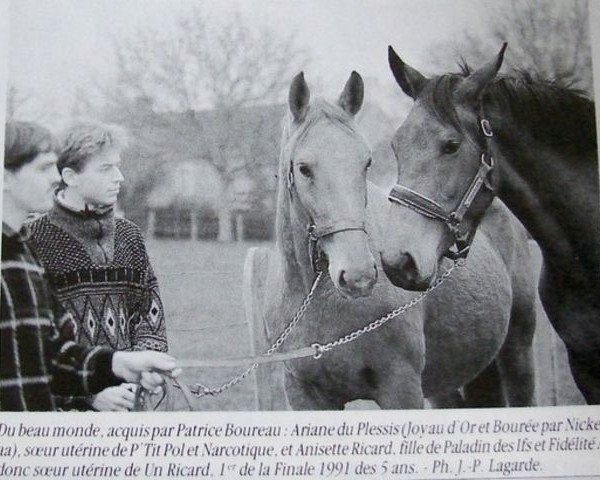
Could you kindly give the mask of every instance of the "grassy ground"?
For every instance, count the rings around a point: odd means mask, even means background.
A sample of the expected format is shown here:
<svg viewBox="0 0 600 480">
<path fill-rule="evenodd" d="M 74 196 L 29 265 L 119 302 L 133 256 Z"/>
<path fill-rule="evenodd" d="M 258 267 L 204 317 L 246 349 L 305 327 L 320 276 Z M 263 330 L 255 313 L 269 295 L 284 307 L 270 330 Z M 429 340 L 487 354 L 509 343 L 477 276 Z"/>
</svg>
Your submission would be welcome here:
<svg viewBox="0 0 600 480">
<path fill-rule="evenodd" d="M 258 243 L 221 244 L 213 242 L 170 240 L 151 240 L 146 243 L 159 280 L 168 320 L 168 334 L 171 352 L 177 357 L 183 359 L 199 359 L 228 358 L 251 354 L 248 325 L 245 321 L 242 300 L 242 274 L 247 249 Z M 542 405 L 579 404 L 583 401 L 574 385 L 568 369 L 563 345 L 553 332 L 540 306 L 535 344 L 536 375 L 538 403 Z M 255 380 L 252 374 L 248 379 L 219 396 L 201 399 L 196 406 L 204 410 L 255 410 Z M 221 368 L 217 369 L 187 369 L 182 378 L 188 383 L 200 382 L 212 386 L 218 386 L 241 372 L 244 368 Z M 539 269 L 539 252 L 534 257 L 535 266 Z"/>
<path fill-rule="evenodd" d="M 247 243 L 225 244 L 210 242 L 171 240 L 154 240 L 146 243 L 158 278 L 167 316 L 168 337 L 171 353 L 182 359 L 205 359 L 237 357 L 251 354 L 248 325 L 245 321 L 242 300 L 242 275 L 246 251 L 253 244 Z M 254 377 L 250 378 L 217 397 L 207 397 L 199 401 L 198 406 L 203 410 L 254 410 Z M 183 379 L 190 384 L 198 382 L 210 386 L 219 386 L 244 368 L 219 368 L 200 371 L 189 369 L 183 372 Z"/>
</svg>

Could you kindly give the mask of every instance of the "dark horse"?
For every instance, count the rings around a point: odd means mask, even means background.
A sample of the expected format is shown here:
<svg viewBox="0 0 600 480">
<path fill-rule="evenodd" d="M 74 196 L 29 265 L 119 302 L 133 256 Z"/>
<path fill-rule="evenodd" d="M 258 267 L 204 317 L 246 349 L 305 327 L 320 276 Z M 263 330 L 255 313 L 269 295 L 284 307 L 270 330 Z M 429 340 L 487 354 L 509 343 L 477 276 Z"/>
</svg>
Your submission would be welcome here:
<svg viewBox="0 0 600 480">
<path fill-rule="evenodd" d="M 525 231 L 501 204 L 487 215 L 480 235 L 474 242 L 469 266 L 456 269 L 437 290 L 431 292 L 424 301 L 382 327 L 324 353 L 322 357 L 286 361 L 285 390 L 293 409 L 338 409 L 355 399 L 371 399 L 382 408 L 422 408 L 425 396 L 439 406 L 458 406 L 461 399 L 455 394 L 463 385 L 467 406 L 530 405 L 534 403 L 532 342 L 535 320 L 535 291 L 533 275 L 527 260 L 529 254 Z M 309 89 L 301 73 L 291 83 L 289 98 L 290 111 L 284 123 L 280 158 L 276 226 L 276 244 L 260 265 L 268 264 L 262 306 L 269 345 L 283 332 L 311 288 L 316 276 L 311 259 L 320 250 L 324 258 L 318 264 L 325 270 L 304 315 L 283 346 L 287 350 L 331 342 L 357 331 L 412 299 L 414 294 L 394 287 L 384 275 L 377 275 L 387 212 L 387 194 L 366 179 L 371 153 L 353 121 L 363 101 L 363 82 L 359 75 L 353 72 L 337 103 L 310 99 Z M 503 231 L 503 241 L 495 241 Z"/>
<path fill-rule="evenodd" d="M 574 379 L 588 403 L 600 404 L 600 256 L 598 167 L 594 104 L 580 93 L 548 81 L 535 80 L 523 73 L 512 77 L 496 77 L 503 60 L 505 44 L 496 58 L 471 74 L 465 66 L 462 74 L 448 74 L 428 79 L 405 63 L 389 47 L 389 63 L 397 83 L 415 102 L 406 120 L 395 133 L 392 144 L 399 167 L 398 183 L 389 195 L 392 203 L 382 261 L 387 275 L 395 285 L 414 290 L 424 289 L 435 277 L 440 260 L 451 248 L 466 253 L 473 234 L 494 196 L 498 196 L 521 221 L 541 247 L 544 262 L 539 284 L 541 300 L 551 323 L 566 345 Z"/>
</svg>

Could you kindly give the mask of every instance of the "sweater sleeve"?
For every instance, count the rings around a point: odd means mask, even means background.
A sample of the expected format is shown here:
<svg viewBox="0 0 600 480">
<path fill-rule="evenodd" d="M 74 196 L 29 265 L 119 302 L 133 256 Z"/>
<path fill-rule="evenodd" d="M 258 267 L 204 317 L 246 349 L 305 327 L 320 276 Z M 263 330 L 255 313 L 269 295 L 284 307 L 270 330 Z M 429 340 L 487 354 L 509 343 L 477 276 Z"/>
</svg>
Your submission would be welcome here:
<svg viewBox="0 0 600 480">
<path fill-rule="evenodd" d="M 55 327 L 49 339 L 54 353 L 51 360 L 52 383 L 51 388 L 54 394 L 74 396 L 94 394 L 108 387 L 120 384 L 123 380 L 114 375 L 112 371 L 112 359 L 114 350 L 104 347 L 88 347 L 75 343 L 75 322 L 71 315 L 64 310 L 56 298 L 52 294 L 52 300 L 54 304 L 55 318 Z"/>
<path fill-rule="evenodd" d="M 140 320 L 138 327 L 134 332 L 133 345 L 133 350 L 152 350 L 164 352 L 168 352 L 168 346 L 166 332 L 166 320 L 162 301 L 156 276 L 154 272 L 148 256 L 144 249 L 145 260 L 146 266 L 143 299 L 141 303 Z"/>
</svg>

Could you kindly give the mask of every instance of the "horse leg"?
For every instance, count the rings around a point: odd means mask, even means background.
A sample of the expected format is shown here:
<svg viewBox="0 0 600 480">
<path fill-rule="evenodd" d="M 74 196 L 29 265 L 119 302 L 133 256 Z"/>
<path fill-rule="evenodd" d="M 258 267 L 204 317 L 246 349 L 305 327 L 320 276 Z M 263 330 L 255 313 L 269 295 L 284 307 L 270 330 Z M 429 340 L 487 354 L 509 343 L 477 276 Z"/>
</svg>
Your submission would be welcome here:
<svg viewBox="0 0 600 480">
<path fill-rule="evenodd" d="M 507 336 L 497 358 L 501 378 L 508 402 L 508 406 L 515 407 L 535 405 L 535 371 L 533 349 L 533 339 L 535 331 L 536 319 L 535 292 L 530 284 L 514 289 L 515 294 Z"/>
<path fill-rule="evenodd" d="M 374 399 L 381 409 L 424 409 L 424 399 L 421 382 L 421 375 L 412 368 L 407 365 L 406 368 L 393 368 L 394 376 L 381 384 L 383 388 L 379 388 Z"/>
<path fill-rule="evenodd" d="M 341 402 L 335 401 L 327 396 L 313 384 L 299 380 L 297 377 L 286 371 L 284 379 L 286 395 L 290 406 L 293 410 L 343 410 L 345 402 Z"/>
<path fill-rule="evenodd" d="M 588 405 L 595 405 L 600 404 L 600 356 L 598 353 L 587 355 L 575 351 L 567 346 L 570 368 L 575 382 L 585 399 Z"/>
<path fill-rule="evenodd" d="M 465 407 L 469 408 L 492 407 L 501 407 L 506 406 L 506 402 L 497 360 L 495 358 L 483 371 L 478 374 L 476 378 L 464 386 Z"/>
</svg>

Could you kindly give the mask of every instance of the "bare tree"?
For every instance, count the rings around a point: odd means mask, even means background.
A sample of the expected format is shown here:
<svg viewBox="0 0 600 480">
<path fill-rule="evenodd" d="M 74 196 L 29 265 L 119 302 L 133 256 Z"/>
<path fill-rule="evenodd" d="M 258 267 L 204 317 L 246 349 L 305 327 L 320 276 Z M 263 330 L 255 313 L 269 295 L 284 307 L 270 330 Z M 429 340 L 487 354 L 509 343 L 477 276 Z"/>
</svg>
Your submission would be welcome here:
<svg viewBox="0 0 600 480">
<path fill-rule="evenodd" d="M 563 83 L 584 90 L 588 95 L 593 96 L 593 88 L 588 1 L 584 0 L 513 0 L 498 3 L 490 7 L 490 15 L 479 32 L 466 32 L 452 44 L 435 45 L 431 50 L 432 58 L 445 69 L 456 65 L 456 60 L 462 58 L 476 66 L 487 60 L 499 50 L 502 42 L 509 42 L 505 64 L 509 68 L 527 71 L 545 78 L 559 81 Z"/>
<path fill-rule="evenodd" d="M 283 35 L 268 25 L 253 27 L 238 13 L 211 28 L 204 11 L 198 6 L 175 21 L 175 28 L 168 34 L 147 30 L 138 31 L 134 37 L 116 44 L 117 87 L 104 91 L 114 104 L 123 103 L 123 99 L 146 98 L 159 110 L 188 112 L 196 144 L 187 146 L 188 150 L 208 152 L 207 158 L 220 174 L 227 191 L 239 176 L 250 175 L 265 161 L 256 150 L 257 139 L 260 135 L 261 121 L 248 123 L 245 132 L 239 132 L 239 111 L 255 106 L 271 104 L 282 100 L 293 75 L 306 64 L 307 54 L 296 46 L 294 34 Z M 233 238 L 231 202 L 224 202 L 219 215 L 219 241 L 229 241 Z"/>
<path fill-rule="evenodd" d="M 49 100 L 43 100 L 37 96 L 34 92 L 21 87 L 17 87 L 13 85 L 9 85 L 7 89 L 6 106 L 6 120 L 11 120 L 32 121 L 44 124 L 51 124 L 51 119 L 55 113 L 53 106 Z"/>
</svg>

